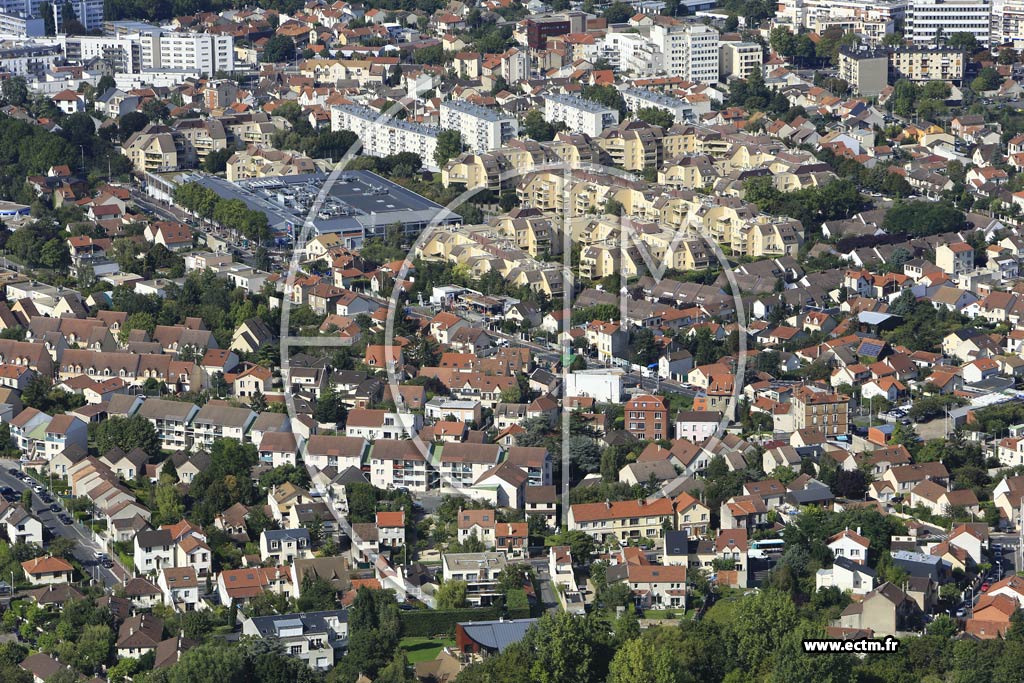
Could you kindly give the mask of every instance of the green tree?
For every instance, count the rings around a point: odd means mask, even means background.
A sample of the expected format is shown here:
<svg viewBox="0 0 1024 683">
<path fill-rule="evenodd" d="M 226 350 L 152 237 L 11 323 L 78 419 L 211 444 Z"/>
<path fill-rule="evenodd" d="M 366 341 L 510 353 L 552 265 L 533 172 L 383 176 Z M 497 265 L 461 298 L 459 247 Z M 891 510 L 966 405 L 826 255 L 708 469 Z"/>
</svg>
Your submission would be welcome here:
<svg viewBox="0 0 1024 683">
<path fill-rule="evenodd" d="M 671 127 L 674 122 L 674 114 L 658 107 L 646 107 L 640 108 L 636 111 L 636 118 L 647 123 L 665 128 Z"/>
<path fill-rule="evenodd" d="M 467 606 L 467 582 L 459 580 L 449 580 L 442 583 L 436 592 L 435 597 L 437 608 L 443 610 L 459 609 Z"/>
<path fill-rule="evenodd" d="M 737 654 L 740 660 L 749 671 L 765 670 L 787 633 L 797 625 L 796 608 L 789 595 L 780 591 L 768 589 L 744 598 L 740 605 L 738 614 L 733 627 L 735 633 Z"/>
<path fill-rule="evenodd" d="M 273 63 L 288 62 L 295 58 L 296 47 L 293 39 L 288 36 L 275 35 L 268 40 L 264 47 L 260 59 L 264 62 Z"/>
<path fill-rule="evenodd" d="M 676 683 L 678 680 L 673 653 L 665 649 L 656 647 L 655 644 L 644 638 L 637 638 L 628 642 L 619 647 L 610 663 L 608 683 Z"/>
<path fill-rule="evenodd" d="M 99 423 L 95 432 L 95 443 L 100 454 L 104 454 L 115 447 L 127 452 L 139 447 L 153 459 L 161 453 L 159 436 L 151 422 L 142 416 L 135 415 L 127 418 L 113 417 Z"/>
<path fill-rule="evenodd" d="M 553 140 L 555 133 L 555 128 L 544 119 L 543 111 L 536 109 L 531 109 L 523 117 L 520 128 L 522 134 L 536 141 L 541 142 Z"/>
<path fill-rule="evenodd" d="M 434 154 L 434 158 L 439 167 L 443 167 L 450 159 L 459 155 L 462 151 L 463 145 L 461 134 L 458 130 L 445 129 L 441 131 L 438 135 L 437 143 Z"/>
</svg>

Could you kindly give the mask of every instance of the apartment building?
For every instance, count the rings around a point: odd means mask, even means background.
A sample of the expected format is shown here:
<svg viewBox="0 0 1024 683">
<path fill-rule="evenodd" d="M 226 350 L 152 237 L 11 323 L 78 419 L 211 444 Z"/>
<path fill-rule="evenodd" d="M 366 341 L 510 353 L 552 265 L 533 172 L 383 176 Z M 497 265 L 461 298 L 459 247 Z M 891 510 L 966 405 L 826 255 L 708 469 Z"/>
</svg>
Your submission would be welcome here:
<svg viewBox="0 0 1024 683">
<path fill-rule="evenodd" d="M 658 440 L 671 438 L 672 427 L 668 415 L 668 408 L 665 398 L 649 395 L 640 395 L 632 398 L 625 404 L 625 426 L 627 431 L 639 440 Z"/>
<path fill-rule="evenodd" d="M 518 122 L 514 116 L 469 102 L 460 100 L 452 100 L 441 103 L 440 112 L 440 128 L 460 131 L 463 143 L 466 148 L 478 153 L 486 152 L 500 148 L 507 142 L 518 135 Z"/>
<path fill-rule="evenodd" d="M 621 540 L 645 537 L 659 537 L 663 535 L 663 529 L 672 524 L 675 513 L 673 502 L 667 498 L 658 498 L 650 500 L 635 500 L 599 503 L 590 503 L 571 505 L 569 512 L 569 529 L 589 533 L 596 541 L 603 541 L 606 535 Z"/>
<path fill-rule="evenodd" d="M 381 116 L 380 112 L 361 105 L 352 104 L 336 105 L 331 108 L 331 127 L 333 131 L 348 130 L 356 134 L 363 143 L 362 154 L 383 157 L 403 152 L 412 152 L 422 157 L 425 169 L 438 171 L 434 158 L 439 129 L 431 126 L 407 122 Z"/>
<path fill-rule="evenodd" d="M 719 75 L 723 80 L 732 77 L 746 79 L 754 72 L 762 69 L 763 61 L 763 50 L 760 44 L 753 42 L 730 42 L 721 42 L 719 49 Z"/>
<path fill-rule="evenodd" d="M 905 37 L 915 45 L 924 46 L 937 45 L 942 37 L 947 37 L 957 33 L 967 33 L 973 35 L 979 44 L 987 46 L 989 41 L 991 18 L 991 0 L 915 0 L 907 4 L 905 26 Z"/>
<path fill-rule="evenodd" d="M 809 386 L 802 386 L 794 391 L 791 400 L 794 431 L 814 427 L 822 431 L 826 436 L 843 435 L 849 432 L 848 414 L 849 408 L 849 396 Z"/>
<path fill-rule="evenodd" d="M 883 0 L 876 2 L 869 0 L 783 0 L 778 6 L 775 20 L 780 25 L 789 27 L 794 33 L 804 29 L 821 33 L 831 28 L 839 28 L 843 33 L 852 32 L 860 36 L 870 45 L 878 45 L 885 35 L 895 32 L 897 23 L 905 18 L 908 0 Z"/>
<path fill-rule="evenodd" d="M 440 473 L 441 486 L 448 487 L 468 488 L 477 482 L 483 475 L 502 461 L 503 455 L 500 445 L 494 444 L 460 443 L 443 443 L 435 447 L 435 453 L 432 461 L 436 470 Z"/>
<path fill-rule="evenodd" d="M 405 440 L 378 440 L 372 445 L 368 457 L 370 481 L 374 486 L 384 489 L 406 488 L 415 492 L 425 492 L 436 485 L 437 475 L 413 441 Z"/>
<path fill-rule="evenodd" d="M 235 70 L 233 37 L 229 35 L 167 31 L 155 28 L 130 37 L 140 43 L 140 53 L 143 69 L 152 70 L 166 70 L 197 71 L 204 75 L 213 76 L 217 71 L 230 72 Z"/>
<path fill-rule="evenodd" d="M 191 442 L 189 431 L 192 420 L 199 412 L 199 407 L 192 403 L 154 398 L 147 398 L 138 409 L 136 413 L 147 419 L 154 425 L 161 442 L 161 448 L 173 452 L 187 448 Z"/>
<path fill-rule="evenodd" d="M 604 129 L 617 125 L 619 121 L 619 112 L 598 103 L 575 96 L 556 94 L 544 95 L 545 105 L 545 119 L 550 123 L 563 122 L 571 131 L 584 133 L 593 137 L 599 136 Z"/>
<path fill-rule="evenodd" d="M 684 101 L 666 94 L 642 88 L 630 87 L 624 87 L 620 91 L 628 107 L 634 113 L 641 109 L 650 108 L 662 110 L 672 114 L 676 123 L 694 119 L 696 115 L 692 107 Z"/>
<path fill-rule="evenodd" d="M 700 23 L 679 22 L 675 23 L 659 23 L 651 26 L 650 37 L 662 54 L 664 75 L 681 77 L 690 81 L 709 84 L 718 82 L 719 76 L 719 33 L 716 28 Z"/>
<path fill-rule="evenodd" d="M 39 17 L 35 18 L 18 13 L 0 11 L 0 34 L 22 37 L 41 37 L 45 35 L 45 24 L 43 19 Z"/>
<path fill-rule="evenodd" d="M 59 35 L 54 38 L 62 47 L 66 57 L 69 61 L 81 63 L 97 58 L 108 60 L 118 73 L 140 73 L 142 65 L 141 42 L 128 37 L 116 38 L 108 36 L 75 36 Z"/>
<path fill-rule="evenodd" d="M 847 81 L 855 92 L 864 96 L 875 96 L 882 92 L 888 85 L 889 65 L 889 53 L 882 50 L 856 50 L 841 46 L 838 56 L 839 77 Z"/>
<path fill-rule="evenodd" d="M 894 50 L 890 53 L 889 77 L 892 82 L 902 79 L 921 81 L 939 80 L 959 83 L 963 80 L 966 57 L 962 51 L 942 46 L 938 47 L 905 47 Z"/>
</svg>

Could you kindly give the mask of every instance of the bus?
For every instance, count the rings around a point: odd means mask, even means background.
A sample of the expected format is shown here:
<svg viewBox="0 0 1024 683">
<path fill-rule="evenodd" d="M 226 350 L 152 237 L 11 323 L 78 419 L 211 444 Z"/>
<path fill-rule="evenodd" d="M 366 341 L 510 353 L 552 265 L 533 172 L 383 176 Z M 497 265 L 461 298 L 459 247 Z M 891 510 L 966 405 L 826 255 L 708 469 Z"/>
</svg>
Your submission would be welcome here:
<svg viewBox="0 0 1024 683">
<path fill-rule="evenodd" d="M 762 539 L 751 542 L 748 552 L 748 557 L 762 559 L 776 559 L 782 554 L 785 545 L 785 541 L 781 539 Z"/>
</svg>

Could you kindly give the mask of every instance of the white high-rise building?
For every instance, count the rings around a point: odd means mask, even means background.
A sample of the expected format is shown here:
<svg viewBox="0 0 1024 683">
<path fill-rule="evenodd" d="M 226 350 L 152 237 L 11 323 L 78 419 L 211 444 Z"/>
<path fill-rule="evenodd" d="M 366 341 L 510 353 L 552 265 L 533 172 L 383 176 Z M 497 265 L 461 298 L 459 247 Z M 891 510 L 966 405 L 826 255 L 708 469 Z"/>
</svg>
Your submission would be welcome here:
<svg viewBox="0 0 1024 683">
<path fill-rule="evenodd" d="M 714 28 L 704 24 L 688 22 L 666 25 L 658 24 L 652 25 L 650 36 L 652 41 L 659 49 L 663 56 L 663 67 L 666 75 L 680 77 L 690 81 L 702 83 L 716 83 L 719 77 L 719 32 Z"/>
<path fill-rule="evenodd" d="M 412 152 L 422 157 L 424 169 L 438 171 L 434 155 L 436 149 L 439 129 L 431 126 L 408 122 L 386 117 L 376 110 L 361 105 L 348 104 L 333 106 L 331 110 L 332 131 L 348 130 L 356 134 L 362 142 L 362 153 L 371 156 L 384 157 L 403 152 Z"/>
<path fill-rule="evenodd" d="M 138 34 L 132 38 L 141 42 L 141 60 L 143 68 L 147 70 L 162 71 L 172 70 L 197 71 L 212 76 L 219 71 L 230 72 L 234 70 L 234 52 L 233 37 L 227 35 L 169 32 L 158 29 L 150 32 Z"/>
<path fill-rule="evenodd" d="M 477 153 L 482 153 L 497 149 L 518 134 L 518 123 L 514 116 L 501 113 L 495 110 L 462 100 L 444 101 L 440 107 L 440 128 L 445 129 L 459 130 L 465 147 Z"/>
<path fill-rule="evenodd" d="M 973 35 L 979 44 L 988 46 L 991 26 L 991 0 L 915 0 L 908 4 L 906 12 L 906 38 L 920 46 L 932 46 L 957 33 L 967 33 Z"/>
</svg>

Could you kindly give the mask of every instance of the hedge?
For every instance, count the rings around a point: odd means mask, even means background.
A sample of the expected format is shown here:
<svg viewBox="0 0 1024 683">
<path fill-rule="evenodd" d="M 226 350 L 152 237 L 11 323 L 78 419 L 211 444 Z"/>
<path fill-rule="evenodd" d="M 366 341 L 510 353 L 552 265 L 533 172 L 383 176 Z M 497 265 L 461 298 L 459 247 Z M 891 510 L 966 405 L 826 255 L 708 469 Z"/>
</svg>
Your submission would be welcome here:
<svg viewBox="0 0 1024 683">
<path fill-rule="evenodd" d="M 451 610 L 412 610 L 400 612 L 401 632 L 403 637 L 432 637 L 440 635 L 452 636 L 455 631 L 455 625 L 460 622 L 497 620 L 503 616 L 508 619 L 525 619 L 531 616 L 529 607 L 503 610 L 495 606 L 478 608 L 470 608 Z"/>
</svg>

